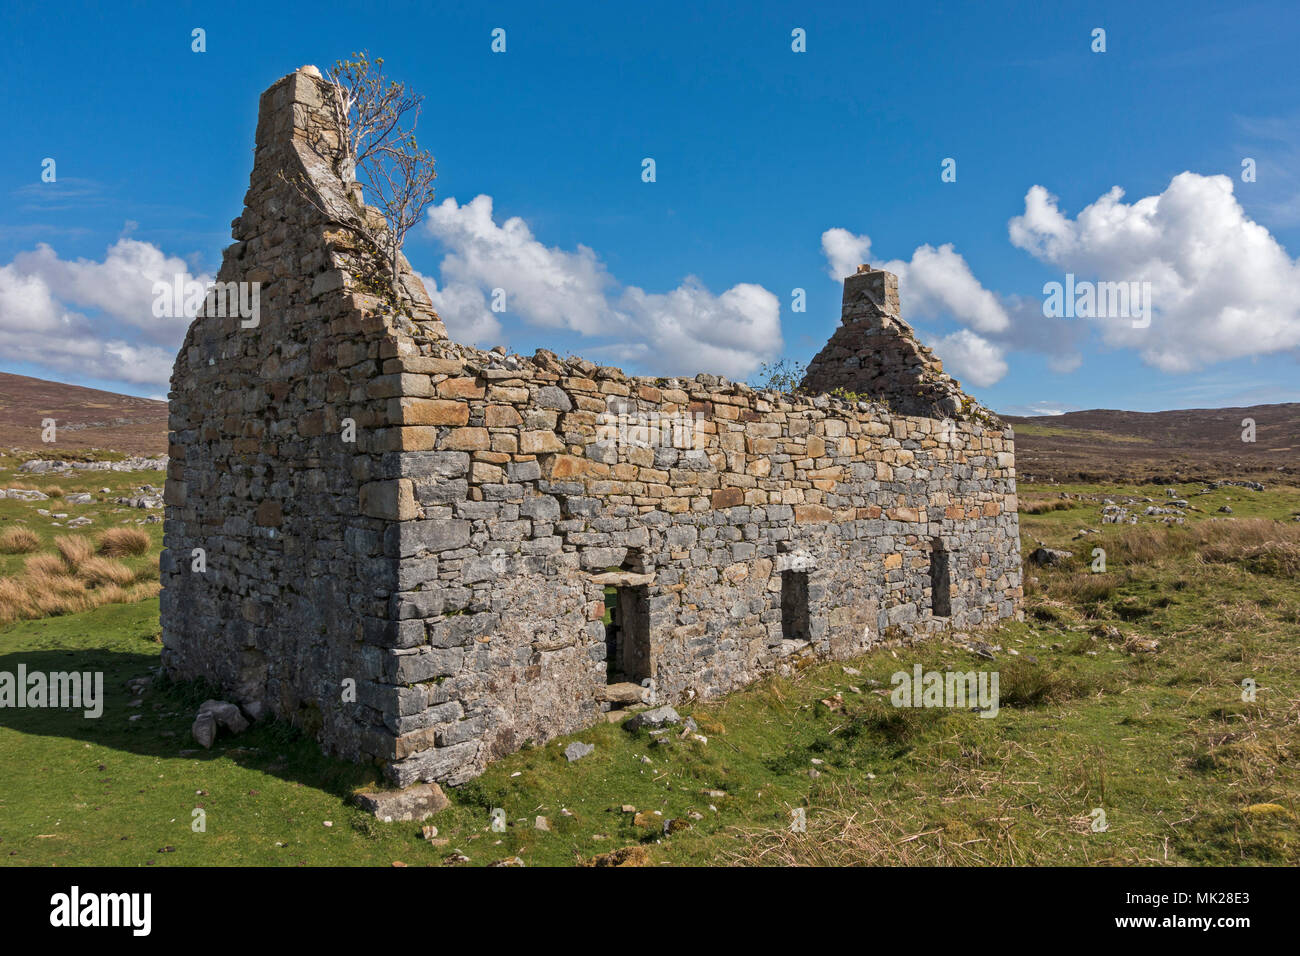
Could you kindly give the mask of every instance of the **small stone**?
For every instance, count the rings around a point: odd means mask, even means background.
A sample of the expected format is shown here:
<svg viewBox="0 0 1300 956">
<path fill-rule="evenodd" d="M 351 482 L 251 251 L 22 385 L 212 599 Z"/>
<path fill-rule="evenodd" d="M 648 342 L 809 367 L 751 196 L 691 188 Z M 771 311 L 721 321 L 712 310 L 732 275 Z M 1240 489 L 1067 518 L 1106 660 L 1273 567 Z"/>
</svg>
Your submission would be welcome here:
<svg viewBox="0 0 1300 956">
<path fill-rule="evenodd" d="M 564 755 L 569 762 L 574 762 L 587 756 L 595 750 L 595 745 L 574 741 L 567 746 L 564 751 Z"/>
<path fill-rule="evenodd" d="M 644 727 L 657 728 L 681 723 L 681 717 L 672 706 L 664 705 L 635 715 L 623 725 L 625 729 L 634 731 Z"/>
<path fill-rule="evenodd" d="M 236 705 L 232 703 L 210 699 L 204 702 L 199 709 L 199 714 L 210 713 L 219 727 L 229 730 L 232 733 L 240 733 L 247 729 L 249 725 L 247 720 Z"/>
<path fill-rule="evenodd" d="M 1042 566 L 1057 566 L 1073 556 L 1073 552 L 1044 547 L 1040 547 L 1029 554 L 1028 558 L 1032 563 Z"/>
</svg>

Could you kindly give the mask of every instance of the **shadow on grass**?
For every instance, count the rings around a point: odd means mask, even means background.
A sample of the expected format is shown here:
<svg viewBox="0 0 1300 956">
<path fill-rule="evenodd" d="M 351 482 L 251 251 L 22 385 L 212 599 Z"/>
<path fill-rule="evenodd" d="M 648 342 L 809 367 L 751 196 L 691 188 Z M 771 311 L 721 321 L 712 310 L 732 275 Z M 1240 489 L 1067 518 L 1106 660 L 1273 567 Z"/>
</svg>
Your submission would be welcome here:
<svg viewBox="0 0 1300 956">
<path fill-rule="evenodd" d="M 221 694 L 203 682 L 173 682 L 161 676 L 138 699 L 126 686 L 131 679 L 150 675 L 159 662 L 156 655 L 97 648 L 80 648 L 75 650 L 41 649 L 0 655 L 0 671 L 17 677 L 21 664 L 27 674 L 68 672 L 103 673 L 102 712 L 99 717 L 86 717 L 86 707 L 69 708 L 0 706 L 0 726 L 26 736 L 31 742 L 31 760 L 39 759 L 41 738 L 71 739 L 146 757 L 174 760 L 225 761 L 347 798 L 356 787 L 372 785 L 381 779 L 376 768 L 325 756 L 315 741 L 287 722 L 274 720 L 259 724 L 236 736 L 222 730 L 210 750 L 204 750 L 191 736 L 191 726 L 200 703 Z M 12 747 L 6 760 L 24 760 L 21 750 Z"/>
</svg>

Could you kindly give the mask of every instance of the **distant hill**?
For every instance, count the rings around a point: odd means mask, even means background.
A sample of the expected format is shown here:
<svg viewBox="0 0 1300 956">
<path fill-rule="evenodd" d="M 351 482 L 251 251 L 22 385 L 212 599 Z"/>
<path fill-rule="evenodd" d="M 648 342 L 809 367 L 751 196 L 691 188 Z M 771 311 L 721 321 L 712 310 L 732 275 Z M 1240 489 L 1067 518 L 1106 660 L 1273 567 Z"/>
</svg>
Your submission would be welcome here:
<svg viewBox="0 0 1300 956">
<path fill-rule="evenodd" d="M 85 452 L 91 449 L 110 450 L 130 455 L 159 455 L 167 452 L 168 411 L 166 402 L 158 401 L 0 372 L 0 448 L 42 453 L 54 457 Z M 49 418 L 56 421 L 56 441 L 51 445 L 42 442 L 42 420 Z"/>
<path fill-rule="evenodd" d="M 1021 480 L 1090 481 L 1136 480 L 1153 482 L 1241 477 L 1297 480 L 1300 475 L 1300 404 L 1291 403 L 1232 408 L 1179 410 L 1149 413 L 1110 410 L 1093 410 L 1038 417 L 1001 416 L 1016 429 L 1017 472 Z M 1255 420 L 1255 443 L 1242 442 L 1243 419 Z"/>
</svg>

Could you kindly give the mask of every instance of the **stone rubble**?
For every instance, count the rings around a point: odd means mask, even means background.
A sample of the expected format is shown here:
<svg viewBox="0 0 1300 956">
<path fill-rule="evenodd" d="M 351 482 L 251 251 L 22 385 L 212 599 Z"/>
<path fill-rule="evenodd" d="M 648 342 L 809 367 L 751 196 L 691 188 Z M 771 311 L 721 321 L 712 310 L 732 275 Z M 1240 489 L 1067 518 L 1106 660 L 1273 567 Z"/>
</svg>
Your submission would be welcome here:
<svg viewBox="0 0 1300 956">
<path fill-rule="evenodd" d="M 90 461 L 92 462 L 33 459 L 22 463 L 18 470 L 25 473 L 42 474 L 53 472 L 78 471 L 109 471 L 118 472 L 151 470 L 166 471 L 168 463 L 167 456 L 150 458 L 146 457 L 133 456 L 119 461 Z"/>
</svg>

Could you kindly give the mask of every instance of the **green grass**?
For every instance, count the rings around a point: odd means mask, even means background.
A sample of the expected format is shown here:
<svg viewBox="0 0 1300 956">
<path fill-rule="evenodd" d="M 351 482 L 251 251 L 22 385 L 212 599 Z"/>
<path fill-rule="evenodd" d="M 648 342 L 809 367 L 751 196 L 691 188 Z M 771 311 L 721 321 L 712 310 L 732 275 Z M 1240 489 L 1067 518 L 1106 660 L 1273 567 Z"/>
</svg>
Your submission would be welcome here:
<svg viewBox="0 0 1300 956">
<path fill-rule="evenodd" d="M 1120 538 L 1132 529 L 1100 524 L 1098 500 L 1067 511 L 1021 517 L 1025 547 L 1039 540 L 1086 555 L 1096 545 L 1113 555 L 1103 576 L 1075 567 L 1032 569 L 1026 619 L 979 635 L 998 649 L 989 662 L 952 643 L 933 641 L 914 649 L 880 649 L 853 662 L 810 665 L 793 678 L 771 678 L 721 701 L 688 708 L 706 742 L 670 733 L 666 745 L 609 723 L 506 757 L 469 785 L 447 790 L 453 805 L 433 819 L 445 846 L 422 841 L 417 823 L 380 824 L 349 804 L 354 789 L 374 781 L 374 769 L 323 758 L 313 741 L 278 723 L 263 725 L 197 753 L 188 728 L 204 688 L 158 683 L 134 709 L 124 683 L 157 663 L 157 603 L 122 605 L 0 628 L 0 669 L 104 669 L 109 703 L 97 722 L 66 711 L 0 710 L 0 862 L 27 864 L 205 865 L 440 864 L 456 851 L 480 866 L 518 855 L 529 865 L 567 865 L 631 846 L 650 864 L 806 863 L 1235 865 L 1300 863 L 1300 705 L 1300 589 L 1280 568 L 1203 557 L 1178 543 L 1185 529 L 1156 529 L 1161 545 L 1150 558 L 1130 557 Z M 925 669 L 998 670 L 1003 709 L 993 720 L 969 712 L 895 709 L 889 703 L 890 675 L 918 663 Z M 1236 516 L 1287 520 L 1300 505 L 1296 489 L 1224 489 L 1193 501 L 1192 525 L 1212 518 L 1221 498 L 1231 497 Z M 1145 494 L 1162 502 L 1163 488 L 1050 487 L 1022 488 L 1021 494 Z M 637 826 L 623 804 L 681 822 L 669 836 L 658 826 Z M 574 738 L 596 744 L 595 753 L 570 765 L 560 751 Z M 499 806 L 510 821 L 504 834 L 490 831 L 490 813 Z M 1242 702 L 1240 683 L 1247 676 L 1259 684 L 1256 702 Z M 807 833 L 789 829 L 795 807 L 806 811 Z M 192 810 L 203 807 L 207 832 L 191 832 Z M 1106 812 L 1106 832 L 1088 827 L 1095 807 Z M 1160 642 L 1154 654 L 1133 649 L 1128 639 Z M 550 832 L 533 829 L 536 816 L 548 818 Z M 1080 526 L 1102 531 L 1072 542 Z"/>
<path fill-rule="evenodd" d="M 82 492 L 90 493 L 94 500 L 85 504 L 68 504 L 63 498 L 32 501 L 6 498 L 0 499 L 0 531 L 15 524 L 29 528 L 41 538 L 40 552 L 53 553 L 53 538 L 63 535 L 79 535 L 93 540 L 106 529 L 120 526 L 138 528 L 149 534 L 152 543 L 145 555 L 117 558 L 134 571 L 140 572 L 147 567 L 156 567 L 162 544 L 163 525 L 161 521 L 150 524 L 141 523 L 149 516 L 161 516 L 161 510 L 138 509 L 114 503 L 117 497 L 135 497 L 139 486 L 146 484 L 161 488 L 165 473 L 157 471 L 120 472 L 104 471 L 73 471 L 56 475 L 30 475 L 0 469 L 0 488 L 27 487 L 42 491 L 52 486 L 61 487 L 66 495 Z M 21 572 L 27 555 L 0 554 L 0 577 L 16 575 Z M 92 524 L 77 528 L 67 528 L 67 521 L 80 516 L 90 517 Z M 68 515 L 68 519 L 58 519 L 38 514 L 39 509 Z M 109 488 L 109 493 L 101 493 L 101 488 Z"/>
</svg>

